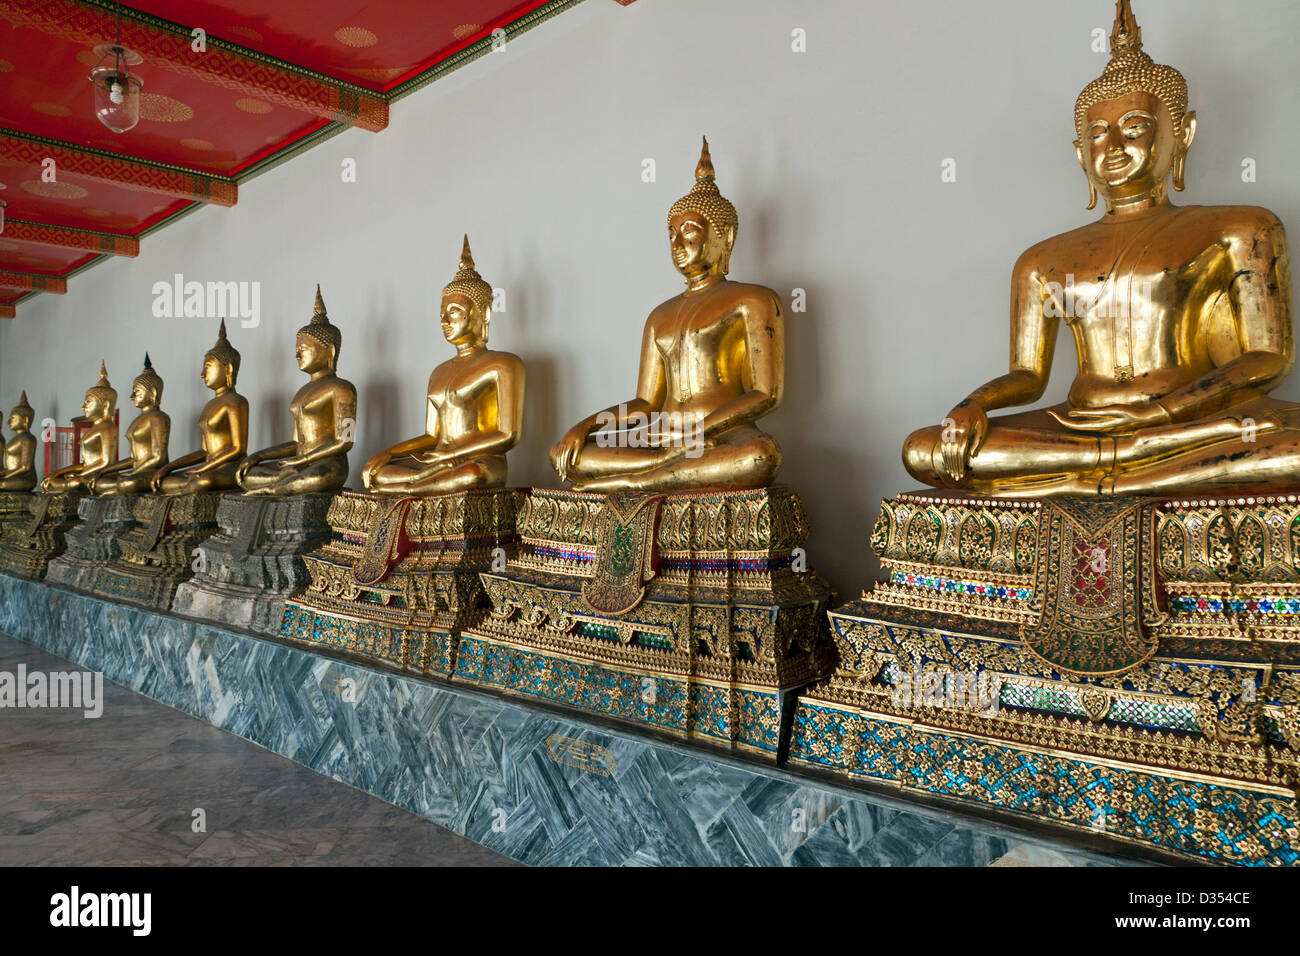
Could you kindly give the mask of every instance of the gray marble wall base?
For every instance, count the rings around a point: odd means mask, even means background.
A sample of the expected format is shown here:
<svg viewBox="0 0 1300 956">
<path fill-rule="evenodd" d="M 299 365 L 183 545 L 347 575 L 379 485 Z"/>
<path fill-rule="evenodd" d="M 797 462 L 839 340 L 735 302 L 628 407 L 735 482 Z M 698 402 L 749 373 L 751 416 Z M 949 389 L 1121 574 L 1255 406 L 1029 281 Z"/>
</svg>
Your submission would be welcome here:
<svg viewBox="0 0 1300 956">
<path fill-rule="evenodd" d="M 332 534 L 325 518 L 334 494 L 314 494 L 282 498 L 248 497 L 235 493 L 223 495 L 216 517 L 222 531 L 200 545 L 205 567 L 178 588 L 171 609 L 177 613 L 270 634 L 278 634 L 287 598 L 307 586 L 310 579 L 301 556 L 316 549 Z"/>
<path fill-rule="evenodd" d="M 1067 842 L 879 794 L 624 731 L 478 692 L 328 658 L 300 647 L 0 574 L 0 629 L 154 698 L 527 863 L 622 865 L 973 865 L 1112 864 L 1118 861 Z"/>
<path fill-rule="evenodd" d="M 81 523 L 69 529 L 66 534 L 66 551 L 50 561 L 46 575 L 47 581 L 80 590 L 93 591 L 97 574 L 104 565 L 121 554 L 116 537 L 135 524 L 134 511 L 137 495 L 109 497 L 86 497 L 78 504 L 78 513 Z"/>
</svg>

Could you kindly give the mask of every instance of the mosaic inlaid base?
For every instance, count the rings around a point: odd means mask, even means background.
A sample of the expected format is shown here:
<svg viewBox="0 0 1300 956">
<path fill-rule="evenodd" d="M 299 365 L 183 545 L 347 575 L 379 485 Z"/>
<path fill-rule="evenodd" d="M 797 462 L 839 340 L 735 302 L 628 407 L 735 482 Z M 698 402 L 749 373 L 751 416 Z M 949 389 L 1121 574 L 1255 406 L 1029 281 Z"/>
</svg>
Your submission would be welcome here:
<svg viewBox="0 0 1300 956">
<path fill-rule="evenodd" d="M 77 524 L 79 503 L 86 497 L 85 491 L 77 491 L 52 494 L 39 493 L 28 496 L 28 515 L 24 518 L 14 518 L 5 527 L 0 545 L 0 571 L 20 577 L 36 580 L 45 576 L 50 561 L 63 553 L 66 548 L 66 533 Z"/>
<path fill-rule="evenodd" d="M 0 628 L 124 685 L 523 862 L 536 865 L 645 866 L 897 866 L 1116 865 L 1117 842 L 1090 833 L 1055 835 L 960 815 L 940 806 L 874 793 L 718 752 L 616 730 L 472 689 L 323 656 L 318 650 L 12 577 L 0 576 Z"/>
<path fill-rule="evenodd" d="M 1291 524 L 1300 529 L 1300 506 L 1289 496 L 1190 502 L 1117 501 L 1089 509 L 1055 501 L 1003 500 L 929 492 L 886 501 L 871 540 L 885 567 L 886 580 L 828 617 L 841 659 L 838 670 L 801 701 L 791 759 L 1108 832 L 1125 839 L 1213 859 L 1280 865 L 1299 863 L 1300 699 L 1300 632 L 1275 607 L 1296 577 Z M 1188 608 L 1221 588 L 1255 605 L 1234 616 Z M 1276 589 L 1267 609 L 1259 607 L 1263 588 Z"/>
<path fill-rule="evenodd" d="M 50 562 L 46 576 L 49 582 L 86 591 L 93 591 L 101 568 L 120 554 L 117 537 L 135 526 L 134 510 L 137 496 L 93 497 L 83 498 L 79 505 L 80 522 L 66 532 L 66 551 Z"/>
<path fill-rule="evenodd" d="M 794 692 L 831 671 L 834 657 L 823 618 L 834 594 L 825 580 L 806 567 L 807 519 L 800 499 L 787 488 L 736 492 L 701 492 L 625 498 L 567 491 L 533 490 L 519 516 L 520 548 L 505 570 L 482 574 L 493 610 L 483 623 L 463 633 L 455 678 L 506 692 L 544 698 L 699 741 L 780 756 L 787 744 Z"/>
<path fill-rule="evenodd" d="M 330 530 L 325 518 L 334 494 L 301 495 L 282 498 L 248 497 L 238 493 L 223 494 L 216 516 L 221 532 L 200 544 L 199 568 L 194 577 L 178 586 L 172 606 L 174 612 L 277 635 L 287 599 L 310 582 L 303 557 L 330 539 Z"/>
<path fill-rule="evenodd" d="M 282 637 L 352 653 L 419 673 L 447 676 L 453 673 L 461 631 L 484 616 L 489 605 L 478 572 L 504 565 L 514 547 L 516 514 L 523 495 L 517 490 L 496 489 L 438 496 L 398 497 L 346 491 L 334 496 L 326 517 L 334 537 L 304 559 L 310 580 L 304 592 L 287 602 L 278 628 Z"/>
<path fill-rule="evenodd" d="M 193 576 L 202 560 L 196 549 L 218 531 L 216 513 L 222 496 L 221 492 L 203 492 L 175 496 L 141 495 L 137 497 L 134 513 L 136 526 L 118 536 L 119 556 L 104 566 L 96 577 L 95 594 L 166 610 L 170 608 L 178 586 Z"/>
</svg>

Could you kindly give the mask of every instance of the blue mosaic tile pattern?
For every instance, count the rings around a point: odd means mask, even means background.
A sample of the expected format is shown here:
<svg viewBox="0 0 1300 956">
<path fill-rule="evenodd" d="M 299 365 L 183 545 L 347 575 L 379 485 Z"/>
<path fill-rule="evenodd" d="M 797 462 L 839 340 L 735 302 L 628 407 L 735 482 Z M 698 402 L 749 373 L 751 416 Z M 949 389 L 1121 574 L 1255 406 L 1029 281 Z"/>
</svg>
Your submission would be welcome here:
<svg viewBox="0 0 1300 956">
<path fill-rule="evenodd" d="M 1120 838 L 1213 861 L 1249 865 L 1300 866 L 1300 828 L 1295 800 L 1245 786 L 1230 786 L 1105 765 L 1084 759 L 1043 753 L 1014 745 L 950 736 L 937 729 L 902 725 L 806 698 L 795 709 L 791 759 L 896 784 L 919 791 L 952 796 L 1003 809 L 1038 816 L 1081 829 L 1101 829 Z"/>
<path fill-rule="evenodd" d="M 1032 588 L 1028 587 L 1002 585 L 971 579 L 960 579 L 943 576 L 919 574 L 895 570 L 891 574 L 891 583 L 925 588 L 931 590 L 1028 602 L 1032 600 Z"/>
<path fill-rule="evenodd" d="M 0 575 L 0 629 L 136 690 L 527 863 L 571 865 L 982 865 L 1013 860 L 1094 865 L 1120 862 L 1063 841 L 1026 836 L 1015 829 L 860 791 L 714 753 L 607 729 L 483 693 L 328 658 L 308 649 Z"/>
<path fill-rule="evenodd" d="M 1178 613 L 1223 615 L 1244 613 L 1266 615 L 1300 615 L 1300 597 L 1230 597 L 1177 596 L 1170 599 L 1169 604 L 1171 610 Z"/>
</svg>

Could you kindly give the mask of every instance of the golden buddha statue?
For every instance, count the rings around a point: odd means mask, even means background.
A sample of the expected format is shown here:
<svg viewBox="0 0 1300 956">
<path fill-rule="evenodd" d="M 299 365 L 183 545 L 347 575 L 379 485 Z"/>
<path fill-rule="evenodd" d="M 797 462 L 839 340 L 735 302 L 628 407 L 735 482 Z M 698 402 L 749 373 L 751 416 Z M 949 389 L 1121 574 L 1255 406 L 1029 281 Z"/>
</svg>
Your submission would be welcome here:
<svg viewBox="0 0 1300 956">
<path fill-rule="evenodd" d="M 229 342 L 223 318 L 216 344 L 205 355 L 201 378 L 214 394 L 201 411 L 198 421 L 203 447 L 157 468 L 151 483 L 153 489 L 167 496 L 237 488 L 236 473 L 246 454 L 248 440 L 249 408 L 247 400 L 235 391 L 241 355 Z"/>
<path fill-rule="evenodd" d="M 637 396 L 575 424 L 551 450 L 551 460 L 560 478 L 579 490 L 595 492 L 664 491 L 705 488 L 750 489 L 770 485 L 782 459 L 778 443 L 753 424 L 780 404 L 783 388 L 784 358 L 783 313 L 776 293 L 765 287 L 726 280 L 739 220 L 734 206 L 719 193 L 706 139 L 692 190 L 672 206 L 667 222 L 672 262 L 685 279 L 686 291 L 653 309 L 643 329 Z"/>
<path fill-rule="evenodd" d="M 363 481 L 366 489 L 380 494 L 430 495 L 504 486 L 507 474 L 506 452 L 519 441 L 523 409 L 525 374 L 523 363 L 515 354 L 487 349 L 493 290 L 476 272 L 466 235 L 458 271 L 443 291 L 440 315 L 443 334 L 458 354 L 435 368 L 428 382 L 425 434 L 393 446 L 371 457 L 364 466 Z"/>
<path fill-rule="evenodd" d="M 91 423 L 80 439 L 81 461 L 47 475 L 41 484 L 41 491 L 52 494 L 71 491 L 78 488 L 88 489 L 91 481 L 118 460 L 118 428 L 114 417 L 117 394 L 108 381 L 105 365 L 102 361 L 99 382 L 87 390 L 82 410 Z"/>
<path fill-rule="evenodd" d="M 978 388 L 950 412 L 944 423 L 910 435 L 902 453 L 909 473 L 928 484 L 1002 495 L 1156 494 L 1294 486 L 1300 467 L 1300 407 L 1266 396 L 1290 372 L 1294 359 L 1289 255 L 1282 225 L 1267 209 L 1240 206 L 1176 207 L 1169 202 L 1165 180 L 1183 190 L 1185 162 L 1197 128 L 1182 74 L 1142 53 L 1141 33 L 1127 0 L 1118 0 L 1108 67 L 1075 102 L 1076 150 L 1095 202 L 1099 192 L 1108 208 L 1100 220 L 1033 246 L 1019 258 L 1012 275 L 1011 371 Z M 1073 332 L 1080 370 L 1063 405 L 988 419 L 986 412 L 1036 401 L 1045 392 L 1060 317 Z"/>
<path fill-rule="evenodd" d="M 341 346 L 341 331 L 330 322 L 318 284 L 312 318 L 297 334 L 296 357 L 300 369 L 309 375 L 310 381 L 295 394 L 291 404 L 294 427 L 294 440 L 251 454 L 237 470 L 236 480 L 249 496 L 284 496 L 337 491 L 345 485 L 348 474 L 347 454 L 354 445 L 349 435 L 355 420 L 357 399 L 355 386 L 336 375 L 338 355 Z"/>
<path fill-rule="evenodd" d="M 143 371 L 134 379 L 131 396 L 133 404 L 140 410 L 140 415 L 127 427 L 126 436 L 131 452 L 130 458 L 119 461 L 103 469 L 90 483 L 91 493 L 105 497 L 112 497 L 146 493 L 150 490 L 155 472 L 168 461 L 168 446 L 170 431 L 170 417 L 159 408 L 164 382 L 153 368 L 149 355 L 145 353 Z"/>
<path fill-rule="evenodd" d="M 37 475 L 35 465 L 36 437 L 29 432 L 34 419 L 34 410 L 29 404 L 24 390 L 18 404 L 12 409 L 8 421 L 9 427 L 15 434 L 4 445 L 4 469 L 0 477 L 0 491 L 29 492 L 37 485 Z"/>
</svg>

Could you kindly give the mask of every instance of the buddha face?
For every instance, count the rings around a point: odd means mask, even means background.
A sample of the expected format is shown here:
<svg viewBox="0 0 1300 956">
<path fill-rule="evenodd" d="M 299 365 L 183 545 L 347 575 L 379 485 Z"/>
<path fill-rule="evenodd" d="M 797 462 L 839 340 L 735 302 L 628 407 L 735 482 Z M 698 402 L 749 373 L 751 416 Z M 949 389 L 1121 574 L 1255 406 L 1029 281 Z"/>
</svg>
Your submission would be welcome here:
<svg viewBox="0 0 1300 956">
<path fill-rule="evenodd" d="M 309 374 L 332 367 L 332 348 L 306 333 L 300 332 L 297 336 L 295 353 L 298 365 L 301 370 Z"/>
<path fill-rule="evenodd" d="M 140 382 L 136 382 L 133 386 L 131 397 L 132 403 L 138 408 L 142 409 L 147 405 L 152 403 L 152 397 L 144 384 Z"/>
<path fill-rule="evenodd" d="M 1078 145 L 1080 161 L 1092 182 L 1111 199 L 1119 199 L 1154 192 L 1165 182 L 1180 151 L 1185 153 L 1195 129 L 1194 114 L 1188 114 L 1182 142 L 1178 142 L 1169 109 L 1153 94 L 1141 90 L 1095 104 L 1087 110 L 1082 141 Z"/>
<path fill-rule="evenodd" d="M 719 235 L 707 217 L 694 212 L 680 212 L 671 218 L 669 225 L 670 250 L 674 265 L 680 273 L 688 278 L 701 275 L 711 270 L 721 261 L 727 250 L 727 237 Z"/>
<path fill-rule="evenodd" d="M 9 427 L 11 431 L 18 432 L 26 429 L 30 423 L 23 414 L 15 410 L 11 412 L 8 421 Z"/>
<path fill-rule="evenodd" d="M 449 343 L 455 345 L 475 335 L 475 311 L 472 299 L 460 292 L 445 292 L 442 299 L 440 314 L 440 322 L 444 335 Z"/>
<path fill-rule="evenodd" d="M 208 355 L 205 359 L 201 374 L 202 381 L 211 389 L 216 390 L 227 386 L 227 367 L 215 357 Z"/>
<path fill-rule="evenodd" d="M 102 417 L 104 413 L 104 406 L 100 398 L 92 392 L 87 392 L 82 408 L 84 414 L 92 420 L 96 420 Z"/>
</svg>

